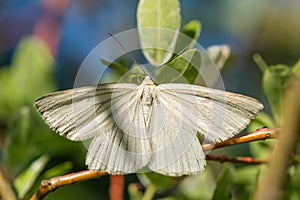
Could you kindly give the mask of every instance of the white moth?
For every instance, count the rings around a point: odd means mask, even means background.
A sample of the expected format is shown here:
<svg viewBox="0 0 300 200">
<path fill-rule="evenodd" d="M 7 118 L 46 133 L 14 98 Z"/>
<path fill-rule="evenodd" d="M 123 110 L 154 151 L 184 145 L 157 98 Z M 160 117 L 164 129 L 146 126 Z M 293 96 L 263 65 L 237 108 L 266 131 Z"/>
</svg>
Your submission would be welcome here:
<svg viewBox="0 0 300 200">
<path fill-rule="evenodd" d="M 35 105 L 48 125 L 62 136 L 74 141 L 92 140 L 88 150 L 86 161 L 88 168 L 94 170 L 103 170 L 111 174 L 123 174 L 134 173 L 145 167 L 155 172 L 170 176 L 192 175 L 202 172 L 206 164 L 205 155 L 197 137 L 198 133 L 211 142 L 218 142 L 231 137 L 243 130 L 260 111 L 264 107 L 261 103 L 250 97 L 195 85 L 171 83 L 156 85 L 148 75 L 140 85 L 129 83 L 120 83 L 100 84 L 96 87 L 85 87 L 51 93 L 36 100 Z"/>
</svg>

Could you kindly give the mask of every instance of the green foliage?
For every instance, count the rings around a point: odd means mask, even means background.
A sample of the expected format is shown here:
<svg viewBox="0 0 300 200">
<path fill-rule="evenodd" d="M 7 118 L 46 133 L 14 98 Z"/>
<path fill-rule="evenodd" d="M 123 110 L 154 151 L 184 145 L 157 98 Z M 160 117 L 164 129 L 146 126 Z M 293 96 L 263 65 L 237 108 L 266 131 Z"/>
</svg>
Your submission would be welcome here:
<svg viewBox="0 0 300 200">
<path fill-rule="evenodd" d="M 84 150 L 81 145 L 69 141 L 54 134 L 44 123 L 39 115 L 33 107 L 34 100 L 43 94 L 51 92 L 55 89 L 55 84 L 53 76 L 53 60 L 46 46 L 41 42 L 33 38 L 26 38 L 21 41 L 13 57 L 11 66 L 8 66 L 0 68 L 0 124 L 4 127 L 1 131 L 1 139 L 4 139 L 5 147 L 1 153 L 0 159 L 2 164 L 8 169 L 11 176 L 15 177 L 14 182 L 14 186 L 19 198 L 24 199 L 29 199 L 28 194 L 33 192 L 39 185 L 42 177 L 47 178 L 68 173 L 71 169 L 73 165 L 47 162 L 53 158 L 66 157 L 77 151 L 76 162 L 80 162 L 84 163 L 84 158 L 83 154 Z"/>
</svg>

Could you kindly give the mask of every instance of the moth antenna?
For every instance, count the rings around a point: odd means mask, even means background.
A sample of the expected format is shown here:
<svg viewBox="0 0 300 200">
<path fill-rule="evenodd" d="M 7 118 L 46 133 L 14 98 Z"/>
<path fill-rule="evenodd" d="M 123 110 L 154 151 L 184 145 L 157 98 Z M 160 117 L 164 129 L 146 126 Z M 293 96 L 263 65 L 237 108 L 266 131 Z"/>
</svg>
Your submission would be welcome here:
<svg viewBox="0 0 300 200">
<path fill-rule="evenodd" d="M 127 50 L 123 45 L 112 33 L 108 33 L 112 38 L 113 36 L 114 41 L 115 39 L 116 41 L 121 47 L 124 51 L 125 53 L 129 53 L 130 56 L 129 56 L 132 61 L 141 68 L 145 75 L 146 74 L 147 76 L 147 73 L 143 67 L 139 64 L 129 51 L 127 51 Z"/>
</svg>

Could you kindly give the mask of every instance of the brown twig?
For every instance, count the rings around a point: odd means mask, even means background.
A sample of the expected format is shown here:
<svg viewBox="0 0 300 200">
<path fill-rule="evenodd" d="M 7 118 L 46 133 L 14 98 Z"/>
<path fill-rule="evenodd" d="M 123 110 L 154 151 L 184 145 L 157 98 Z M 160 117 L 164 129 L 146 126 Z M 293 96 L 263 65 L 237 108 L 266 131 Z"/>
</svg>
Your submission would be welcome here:
<svg viewBox="0 0 300 200">
<path fill-rule="evenodd" d="M 236 163 L 247 164 L 251 164 L 255 165 L 260 164 L 264 164 L 268 162 L 268 160 L 255 159 L 250 157 L 235 157 L 237 158 L 228 157 L 225 155 L 217 156 L 219 155 L 206 155 L 206 160 L 216 161 L 221 163 L 228 162 Z"/>
<path fill-rule="evenodd" d="M 249 133 L 245 135 L 239 136 L 232 138 L 226 140 L 218 143 L 212 144 L 206 144 L 202 145 L 203 150 L 205 151 L 219 148 L 224 147 L 231 146 L 239 144 L 247 143 L 260 140 L 273 139 L 275 139 L 277 136 L 276 132 L 280 129 L 278 128 L 263 128 L 256 131 Z"/>
<path fill-rule="evenodd" d="M 57 177 L 52 178 L 48 180 L 42 181 L 41 185 L 36 193 L 32 196 L 30 200 L 40 200 L 44 198 L 47 194 L 62 186 L 68 185 L 84 181 L 98 178 L 102 176 L 106 175 L 106 172 L 100 171 L 86 170 L 84 171 L 78 172 Z"/>
<path fill-rule="evenodd" d="M 7 178 L 6 174 L 4 169 L 0 166 L 0 199 L 2 196 L 3 200 L 17 200 L 17 198 L 8 179 Z"/>
</svg>

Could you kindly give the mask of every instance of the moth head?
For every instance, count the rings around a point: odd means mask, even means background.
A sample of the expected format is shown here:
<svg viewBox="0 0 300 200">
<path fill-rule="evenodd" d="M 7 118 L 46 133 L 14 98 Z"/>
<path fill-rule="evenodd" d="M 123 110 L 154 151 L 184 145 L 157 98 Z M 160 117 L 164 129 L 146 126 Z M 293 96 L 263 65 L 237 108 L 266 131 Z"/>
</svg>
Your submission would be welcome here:
<svg viewBox="0 0 300 200">
<path fill-rule="evenodd" d="M 143 81 L 141 85 L 145 86 L 146 85 L 154 85 L 154 83 L 150 76 L 146 76 Z"/>
</svg>

